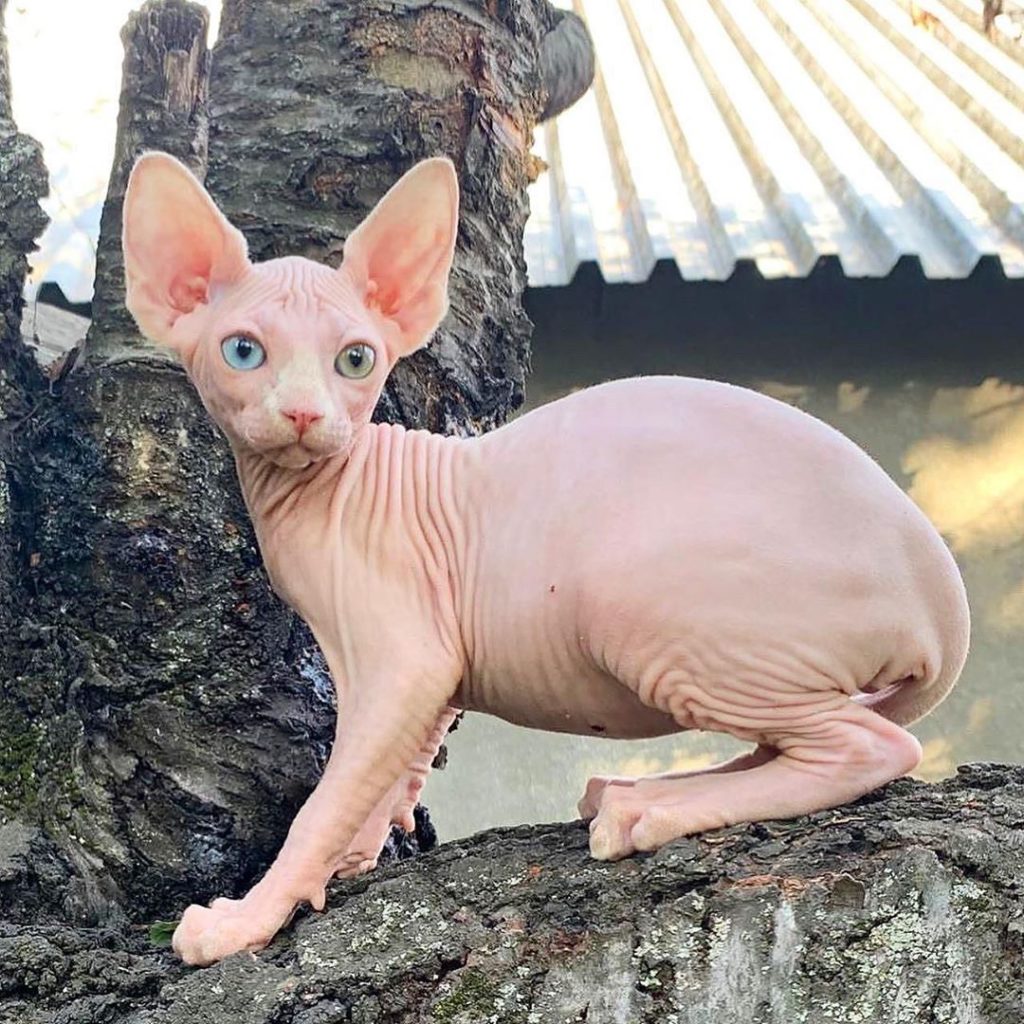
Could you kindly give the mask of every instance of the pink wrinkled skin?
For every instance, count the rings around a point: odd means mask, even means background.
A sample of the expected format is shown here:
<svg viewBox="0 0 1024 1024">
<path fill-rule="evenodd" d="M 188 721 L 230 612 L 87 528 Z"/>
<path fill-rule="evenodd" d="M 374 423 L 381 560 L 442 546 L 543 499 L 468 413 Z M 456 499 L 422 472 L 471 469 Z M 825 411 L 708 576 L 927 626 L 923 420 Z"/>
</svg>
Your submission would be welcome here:
<svg viewBox="0 0 1024 1024">
<path fill-rule="evenodd" d="M 658 848 L 674 838 L 733 823 L 795 816 L 843 804 L 915 768 L 922 749 L 902 726 L 929 712 L 953 687 L 966 657 L 970 618 L 960 574 L 941 538 L 904 493 L 854 443 L 802 412 L 742 388 L 680 377 L 616 382 L 574 394 L 477 440 L 449 438 L 368 423 L 386 377 L 396 361 L 425 343 L 447 310 L 446 287 L 457 227 L 458 185 L 449 161 L 426 160 L 404 176 L 349 239 L 338 271 L 297 257 L 250 264 L 244 242 L 185 168 L 164 154 L 147 154 L 135 165 L 123 211 L 128 305 L 145 335 L 176 351 L 212 416 L 229 437 L 268 571 L 276 589 L 309 622 L 327 658 L 338 692 L 340 728 L 323 779 L 297 816 L 274 866 L 243 899 L 188 908 L 173 940 L 182 959 L 198 965 L 266 945 L 302 900 L 322 909 L 329 878 L 370 870 L 393 821 L 406 828 L 433 757 L 457 709 L 480 710 L 535 729 L 642 738 L 695 728 L 720 731 L 753 743 L 752 753 L 703 772 L 639 779 L 594 778 L 580 801 L 594 857 L 611 860 Z M 221 342 L 239 334 L 262 343 L 266 361 L 251 370 L 229 366 Z M 372 346 L 377 358 L 368 376 L 353 380 L 334 369 L 339 352 L 356 343 Z"/>
</svg>

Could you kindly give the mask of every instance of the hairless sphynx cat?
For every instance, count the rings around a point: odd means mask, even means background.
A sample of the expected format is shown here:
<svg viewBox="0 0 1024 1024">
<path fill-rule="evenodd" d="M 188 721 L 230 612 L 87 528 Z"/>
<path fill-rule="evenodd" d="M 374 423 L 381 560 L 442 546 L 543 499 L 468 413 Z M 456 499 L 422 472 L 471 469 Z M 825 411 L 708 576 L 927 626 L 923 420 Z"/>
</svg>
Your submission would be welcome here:
<svg viewBox="0 0 1024 1024">
<path fill-rule="evenodd" d="M 207 408 L 228 437 L 273 587 L 310 623 L 337 685 L 339 729 L 322 780 L 297 815 L 274 865 L 244 898 L 188 908 L 174 936 L 176 952 L 193 965 L 265 946 L 303 900 L 322 910 L 329 879 L 371 870 L 392 823 L 411 829 L 412 811 L 434 756 L 458 708 L 486 712 L 532 728 L 615 737 L 648 737 L 691 729 L 716 730 L 755 744 L 752 752 L 706 771 L 635 779 L 595 777 L 580 802 L 594 858 L 612 860 L 727 824 L 799 815 L 843 804 L 915 768 L 922 754 L 918 741 L 903 728 L 941 702 L 961 672 L 968 646 L 969 612 L 960 573 L 941 537 L 907 496 L 852 442 L 808 414 L 748 390 L 709 381 L 665 377 L 621 381 L 574 393 L 478 439 L 450 438 L 369 421 L 394 362 L 424 345 L 447 311 L 447 281 L 457 235 L 459 187 L 450 161 L 427 159 L 404 175 L 349 238 L 338 270 L 295 256 L 251 264 L 244 240 L 183 164 L 154 152 L 136 163 L 123 206 L 127 304 L 144 335 L 176 352 Z"/>
</svg>

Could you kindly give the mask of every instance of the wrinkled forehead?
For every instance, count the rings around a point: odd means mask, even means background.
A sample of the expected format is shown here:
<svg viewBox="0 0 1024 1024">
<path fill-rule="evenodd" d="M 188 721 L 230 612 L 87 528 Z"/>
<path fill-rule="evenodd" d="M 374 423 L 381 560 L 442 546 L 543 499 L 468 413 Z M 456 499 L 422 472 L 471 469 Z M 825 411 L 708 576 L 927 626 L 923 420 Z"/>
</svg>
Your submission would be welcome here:
<svg viewBox="0 0 1024 1024">
<path fill-rule="evenodd" d="M 360 300 L 347 275 L 302 257 L 285 257 L 254 265 L 251 272 L 224 297 L 224 313 L 239 321 L 237 329 L 248 329 L 264 334 L 275 334 L 285 329 L 316 323 L 331 333 L 347 333 L 349 328 L 362 328 L 369 325 L 366 308 Z"/>
</svg>

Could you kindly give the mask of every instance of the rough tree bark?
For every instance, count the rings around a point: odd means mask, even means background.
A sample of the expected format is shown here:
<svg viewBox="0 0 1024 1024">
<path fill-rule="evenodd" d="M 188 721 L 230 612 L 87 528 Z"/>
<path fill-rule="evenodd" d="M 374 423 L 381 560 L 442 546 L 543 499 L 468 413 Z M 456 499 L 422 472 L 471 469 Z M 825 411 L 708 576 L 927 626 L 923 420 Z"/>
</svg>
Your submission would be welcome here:
<svg viewBox="0 0 1024 1024">
<path fill-rule="evenodd" d="M 233 462 L 179 371 L 135 342 L 134 355 L 124 341 L 124 319 L 114 314 L 109 275 L 117 272 L 115 216 L 132 150 L 168 145 L 197 166 L 204 157 L 202 101 L 208 60 L 178 60 L 179 54 L 206 54 L 206 11 L 178 0 L 166 0 L 133 15 L 126 29 L 128 80 L 138 91 L 126 98 L 101 261 L 100 319 L 89 360 L 56 386 L 41 381 L 24 389 L 34 411 L 10 437 L 8 466 L 22 603 L 17 641 L 8 652 L 0 740 L 11 764 L 0 801 L 54 844 L 73 881 L 56 896 L 59 912 L 73 922 L 156 914 L 181 902 L 190 888 L 210 895 L 262 870 L 306 791 L 314 782 L 331 727 L 328 703 L 300 674 L 304 637 L 268 590 L 234 479 Z M 101 340 L 105 318 L 112 318 L 110 345 Z"/>
<path fill-rule="evenodd" d="M 0 706 L 4 712 L 0 717 L 0 907 L 11 907 L 31 913 L 39 906 L 39 879 L 58 881 L 62 877 L 40 833 L 8 819 L 9 794 L 30 783 L 35 769 L 31 754 L 35 736 L 31 722 L 20 722 L 25 727 L 11 730 L 9 706 L 16 685 L 14 653 L 19 640 L 23 589 L 20 585 L 21 556 L 18 551 L 9 473 L 18 432 L 32 414 L 41 376 L 30 353 L 20 343 L 20 324 L 23 306 L 22 293 L 27 266 L 26 254 L 34 248 L 34 241 L 47 223 L 38 201 L 49 189 L 40 145 L 29 137 L 18 133 L 12 117 L 4 19 L 7 0 L 0 0 L 0 313 L 0 544 Z"/>
<path fill-rule="evenodd" d="M 13 360 L 12 349 L 19 348 L 22 291 L 27 270 L 26 254 L 34 248 L 34 241 L 46 226 L 46 220 L 38 201 L 48 193 L 48 184 L 41 148 L 35 140 L 18 132 L 13 119 L 4 17 L 8 0 L 0 0 L 0 312 L 0 341 L 6 354 L 5 363 Z"/>
<path fill-rule="evenodd" d="M 0 0 L 0 316 L 0 422 L 14 422 L 27 412 L 21 389 L 22 382 L 36 372 L 31 359 L 20 343 L 20 324 L 23 304 L 22 293 L 27 267 L 26 255 L 47 222 L 38 202 L 49 190 L 40 146 L 28 136 L 18 133 L 12 114 L 4 19 L 6 0 Z M 0 636 L 9 637 L 13 619 L 13 544 L 10 532 L 10 505 L 5 468 L 5 450 L 0 440 Z M 0 678 L 7 678 L 5 656 L 8 644 L 4 644 L 0 651 Z"/>
<path fill-rule="evenodd" d="M 429 153 L 448 153 L 460 168 L 465 198 L 454 278 L 453 311 L 431 350 L 398 373 L 379 414 L 448 431 L 473 431 L 499 423 L 521 401 L 530 327 L 521 305 L 530 132 L 545 100 L 539 73 L 539 42 L 554 20 L 546 0 L 331 3 L 227 0 L 213 66 L 213 111 L 206 112 L 206 12 L 185 0 L 150 0 L 125 26 L 125 81 L 116 157 L 100 243 L 96 314 L 85 357 L 56 385 L 37 376 L 18 392 L 30 414 L 8 436 L 14 575 L 23 597 L 0 700 L 0 747 L 6 770 L 0 805 L 18 824 L 8 831 L 8 899 L 35 921 L 46 901 L 61 921 L 96 922 L 171 916 L 191 899 L 243 891 L 267 866 L 299 804 L 316 780 L 332 731 L 331 690 L 307 631 L 270 593 L 237 488 L 232 460 L 179 369 L 143 344 L 121 312 L 120 202 L 131 161 L 144 148 L 169 148 L 202 175 L 209 124 L 211 191 L 246 232 L 256 259 L 289 251 L 337 261 L 345 234 L 408 165 Z M 34 861 L 68 884 L 35 885 Z"/>
<path fill-rule="evenodd" d="M 124 268 L 120 243 L 123 199 L 133 162 L 143 151 L 159 148 L 183 161 L 201 180 L 205 177 L 207 164 L 209 63 L 211 54 L 207 46 L 208 14 L 204 7 L 181 0 L 147 5 L 131 16 L 121 32 L 125 51 L 114 158 L 101 220 L 101 243 L 98 248 L 88 352 L 90 361 L 109 361 L 120 356 L 160 356 L 164 353 L 145 344 L 124 304 Z"/>
<path fill-rule="evenodd" d="M 585 828 L 578 823 L 488 832 L 333 889 L 326 914 L 305 916 L 258 958 L 242 953 L 210 969 L 193 971 L 120 935 L 40 929 L 29 939 L 0 932 L 0 1023 L 9 1024 L 558 1024 L 988 1024 L 1018 1024 L 1024 1017 L 1024 904 L 1020 876 L 1024 839 L 1024 769 L 987 765 L 962 769 L 959 777 L 934 786 L 903 780 L 854 805 L 790 822 L 735 827 L 611 865 L 588 859 Z"/>
</svg>

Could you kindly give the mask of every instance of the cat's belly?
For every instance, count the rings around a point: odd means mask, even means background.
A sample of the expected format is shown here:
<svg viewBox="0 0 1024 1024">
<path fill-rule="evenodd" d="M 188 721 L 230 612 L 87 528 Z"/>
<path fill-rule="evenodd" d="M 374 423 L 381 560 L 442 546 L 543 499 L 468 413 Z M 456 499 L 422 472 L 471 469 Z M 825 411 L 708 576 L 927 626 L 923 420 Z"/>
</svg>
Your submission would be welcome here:
<svg viewBox="0 0 1024 1024">
<path fill-rule="evenodd" d="M 493 715 L 514 724 L 548 731 L 626 739 L 655 737 L 681 731 L 681 726 L 669 715 L 643 704 L 634 691 L 613 677 L 581 662 L 563 664 L 558 672 L 546 671 L 536 664 L 524 673 L 524 666 L 507 663 L 478 675 L 467 673 L 453 701 L 456 706 Z"/>
</svg>

